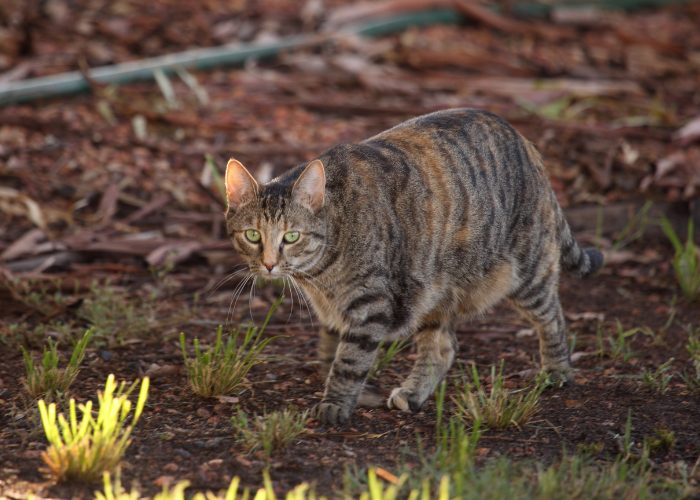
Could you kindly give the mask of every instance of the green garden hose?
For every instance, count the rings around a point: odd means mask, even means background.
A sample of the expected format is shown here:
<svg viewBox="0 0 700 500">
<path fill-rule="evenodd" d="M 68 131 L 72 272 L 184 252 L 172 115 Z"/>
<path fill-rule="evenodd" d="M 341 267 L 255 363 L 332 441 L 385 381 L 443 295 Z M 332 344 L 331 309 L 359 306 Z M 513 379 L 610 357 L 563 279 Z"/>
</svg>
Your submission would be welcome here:
<svg viewBox="0 0 700 500">
<path fill-rule="evenodd" d="M 216 47 L 196 49 L 141 60 L 94 68 L 89 71 L 89 80 L 81 73 L 77 71 L 13 82 L 0 83 L 0 106 L 40 99 L 83 92 L 90 89 L 90 80 L 102 84 L 120 84 L 153 79 L 155 72 L 172 73 L 182 69 L 206 69 L 222 66 L 242 66 L 246 61 L 271 58 L 283 52 L 321 43 L 330 37 L 322 35 L 297 35 L 273 43 L 232 44 Z M 437 24 L 460 24 L 464 19 L 458 12 L 448 9 L 435 9 L 404 14 L 372 21 L 349 28 L 347 32 L 370 37 L 382 36 L 402 31 L 410 27 Z M 682 3 L 687 0 L 587 0 L 583 2 L 568 1 L 555 3 L 555 7 L 595 7 L 628 10 Z M 548 15 L 554 7 L 551 3 L 519 3 L 513 5 L 512 14 L 521 17 L 543 17 Z"/>
</svg>

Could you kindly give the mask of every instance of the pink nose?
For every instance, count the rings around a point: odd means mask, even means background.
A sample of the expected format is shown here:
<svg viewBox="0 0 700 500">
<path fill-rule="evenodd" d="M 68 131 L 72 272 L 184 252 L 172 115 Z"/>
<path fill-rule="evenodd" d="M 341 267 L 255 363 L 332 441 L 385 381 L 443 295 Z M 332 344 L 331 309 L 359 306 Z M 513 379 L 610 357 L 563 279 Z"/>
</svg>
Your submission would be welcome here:
<svg viewBox="0 0 700 500">
<path fill-rule="evenodd" d="M 271 272 L 275 265 L 273 262 L 273 264 L 263 263 L 266 268 L 269 272 Z"/>
</svg>

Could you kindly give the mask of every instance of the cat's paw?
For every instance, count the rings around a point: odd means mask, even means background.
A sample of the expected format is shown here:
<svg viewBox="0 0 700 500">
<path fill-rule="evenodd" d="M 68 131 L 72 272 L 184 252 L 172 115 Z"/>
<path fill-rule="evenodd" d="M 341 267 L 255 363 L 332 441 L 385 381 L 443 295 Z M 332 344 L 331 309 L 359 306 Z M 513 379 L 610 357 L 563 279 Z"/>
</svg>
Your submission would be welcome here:
<svg viewBox="0 0 700 500">
<path fill-rule="evenodd" d="M 313 413 L 314 417 L 323 425 L 334 425 L 346 423 L 349 419 L 350 415 L 350 409 L 342 406 L 335 403 L 323 401 L 314 408 Z"/>
<path fill-rule="evenodd" d="M 569 363 L 554 363 L 552 364 L 545 364 L 542 368 L 542 373 L 546 375 L 550 383 L 559 386 L 561 386 L 574 380 L 574 371 Z"/>
<path fill-rule="evenodd" d="M 549 365 L 539 369 L 527 369 L 516 373 L 516 376 L 530 382 L 537 382 L 542 378 L 543 378 L 542 382 L 550 386 L 562 387 L 563 386 L 574 380 L 574 370 L 568 365 L 559 365 L 553 366 Z"/>
<path fill-rule="evenodd" d="M 424 401 L 420 401 L 414 392 L 405 388 L 399 387 L 394 389 L 393 389 L 387 401 L 388 408 L 395 408 L 407 412 L 412 412 L 414 413 L 420 410 Z"/>
</svg>

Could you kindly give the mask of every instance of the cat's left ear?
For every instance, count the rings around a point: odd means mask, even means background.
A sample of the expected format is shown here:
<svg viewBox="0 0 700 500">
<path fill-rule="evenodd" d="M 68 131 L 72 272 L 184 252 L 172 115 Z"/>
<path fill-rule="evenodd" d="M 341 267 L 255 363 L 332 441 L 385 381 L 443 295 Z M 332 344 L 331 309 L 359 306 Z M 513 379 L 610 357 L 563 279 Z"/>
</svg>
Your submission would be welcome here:
<svg viewBox="0 0 700 500">
<path fill-rule="evenodd" d="M 320 160 L 316 159 L 308 164 L 295 183 L 292 189 L 292 194 L 293 200 L 315 213 L 323 206 L 325 197 L 325 170 L 323 164 Z"/>
<path fill-rule="evenodd" d="M 258 185 L 254 178 L 240 162 L 234 159 L 230 159 L 227 164 L 225 176 L 225 183 L 227 199 L 228 204 L 231 209 L 236 210 L 240 206 L 254 199 L 257 195 L 258 189 Z"/>
</svg>

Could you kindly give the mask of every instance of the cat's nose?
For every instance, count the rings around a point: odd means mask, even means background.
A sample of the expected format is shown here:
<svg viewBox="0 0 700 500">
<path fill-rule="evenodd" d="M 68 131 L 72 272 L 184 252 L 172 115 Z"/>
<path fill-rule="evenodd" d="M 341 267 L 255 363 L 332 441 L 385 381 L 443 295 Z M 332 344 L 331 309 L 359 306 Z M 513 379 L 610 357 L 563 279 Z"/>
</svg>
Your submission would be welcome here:
<svg viewBox="0 0 700 500">
<path fill-rule="evenodd" d="M 270 273 L 275 266 L 275 264 L 273 263 L 268 263 L 264 262 L 263 264 L 268 271 Z"/>
</svg>

